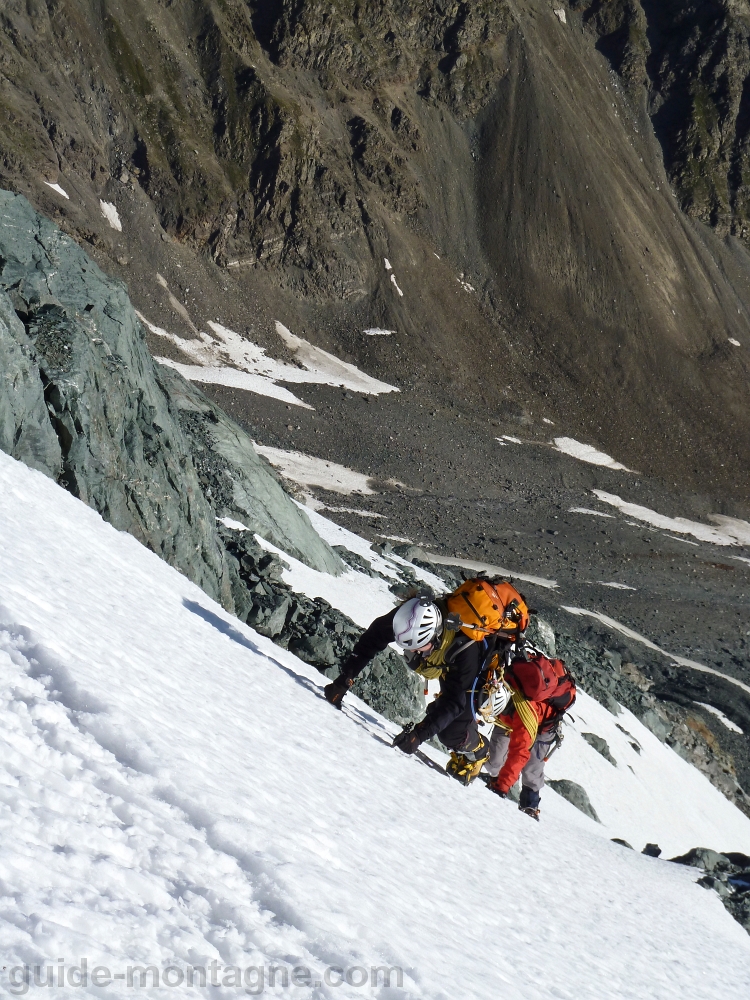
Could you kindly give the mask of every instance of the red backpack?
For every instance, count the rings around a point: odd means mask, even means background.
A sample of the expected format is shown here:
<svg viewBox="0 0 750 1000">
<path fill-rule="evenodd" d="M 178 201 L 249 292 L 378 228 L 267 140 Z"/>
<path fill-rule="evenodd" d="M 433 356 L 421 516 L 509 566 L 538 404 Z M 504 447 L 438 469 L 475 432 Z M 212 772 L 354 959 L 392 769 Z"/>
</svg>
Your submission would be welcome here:
<svg viewBox="0 0 750 1000">
<path fill-rule="evenodd" d="M 576 697 L 576 682 L 560 659 L 551 660 L 539 652 L 527 659 L 514 659 L 506 672 L 506 676 L 515 683 L 523 695 L 529 700 L 548 704 L 559 717 L 572 706 Z"/>
</svg>

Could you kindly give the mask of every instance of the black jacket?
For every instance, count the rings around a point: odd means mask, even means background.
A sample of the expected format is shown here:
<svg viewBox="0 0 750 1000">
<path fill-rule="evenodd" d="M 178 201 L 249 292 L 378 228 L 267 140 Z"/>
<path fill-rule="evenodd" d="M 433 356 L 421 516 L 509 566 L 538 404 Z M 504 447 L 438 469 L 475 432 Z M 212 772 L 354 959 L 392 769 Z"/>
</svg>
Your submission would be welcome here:
<svg viewBox="0 0 750 1000">
<path fill-rule="evenodd" d="M 452 661 L 449 648 L 446 658 L 446 669 L 440 680 L 440 695 L 428 705 L 425 719 L 419 726 L 425 740 L 440 733 L 464 711 L 471 715 L 470 703 L 472 686 L 481 668 L 484 659 L 482 643 L 473 641 L 460 650 Z M 397 608 L 374 620 L 357 642 L 341 670 L 342 676 L 354 680 L 376 655 L 385 650 L 394 639 L 393 621 Z M 456 643 L 463 646 L 466 638 L 460 632 Z"/>
</svg>

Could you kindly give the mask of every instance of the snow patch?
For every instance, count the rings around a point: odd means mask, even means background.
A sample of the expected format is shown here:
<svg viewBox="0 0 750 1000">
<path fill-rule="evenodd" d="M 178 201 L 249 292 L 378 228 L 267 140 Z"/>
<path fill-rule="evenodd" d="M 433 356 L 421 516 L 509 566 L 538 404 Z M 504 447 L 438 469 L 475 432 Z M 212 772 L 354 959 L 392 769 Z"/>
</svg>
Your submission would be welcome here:
<svg viewBox="0 0 750 1000">
<path fill-rule="evenodd" d="M 734 346 L 739 347 L 741 346 L 741 343 L 737 340 L 733 338 L 729 337 L 731 338 L 728 338 L 730 344 Z"/>
<path fill-rule="evenodd" d="M 619 582 L 614 582 L 596 581 L 603 586 L 615 589 L 632 591 L 636 591 L 636 588 Z"/>
<path fill-rule="evenodd" d="M 390 279 L 400 297 L 403 297 L 403 292 L 400 288 L 398 284 L 396 279 L 395 274 L 391 274 Z"/>
<path fill-rule="evenodd" d="M 518 572 L 484 562 L 457 557 L 446 557 L 425 550 L 427 558 L 432 562 L 439 565 L 457 566 L 490 576 L 502 576 L 510 580 L 520 580 L 531 583 L 546 589 L 557 589 L 559 585 L 556 581 Z"/>
<path fill-rule="evenodd" d="M 363 331 L 363 333 L 368 336 L 388 336 L 393 335 L 397 332 L 394 330 L 390 330 L 378 328 L 369 328 Z"/>
<path fill-rule="evenodd" d="M 731 720 L 719 709 L 709 704 L 700 702 L 694 702 L 698 705 L 717 717 L 723 724 L 727 728 L 733 732 L 744 736 L 743 730 Z"/>
<path fill-rule="evenodd" d="M 561 8 L 556 8 L 553 12 L 564 26 L 567 22 L 566 13 L 565 9 Z"/>
<path fill-rule="evenodd" d="M 501 444 L 509 443 L 518 444 L 523 444 L 522 440 L 516 437 L 508 435 L 503 435 L 500 437 L 496 437 L 496 441 L 497 441 Z"/>
<path fill-rule="evenodd" d="M 392 270 L 392 266 L 388 258 L 384 258 L 384 262 L 385 268 L 388 272 Z"/>
<path fill-rule="evenodd" d="M 346 513 L 379 519 L 385 519 L 385 515 L 375 512 L 362 509 L 346 507 L 335 507 L 325 504 L 311 494 L 305 493 L 300 498 L 304 503 L 305 506 L 313 510 L 327 510 L 336 513 Z"/>
<path fill-rule="evenodd" d="M 583 507 L 574 507 L 569 509 L 570 512 L 585 514 L 605 518 L 614 519 L 614 515 L 613 515 Z"/>
<path fill-rule="evenodd" d="M 622 471 L 632 471 L 625 466 L 617 462 L 613 458 L 590 445 L 585 444 L 568 437 L 558 437 L 552 443 L 555 450 L 587 463 Z"/>
<path fill-rule="evenodd" d="M 264 349 L 218 322 L 208 322 L 214 336 L 201 332 L 196 339 L 188 340 L 165 331 L 151 323 L 138 313 L 140 319 L 153 333 L 170 341 L 197 364 L 187 365 L 164 358 L 155 359 L 177 370 L 191 381 L 225 385 L 278 399 L 309 409 L 314 408 L 275 383 L 318 384 L 335 386 L 366 394 L 398 392 L 398 388 L 371 377 L 354 366 L 296 336 L 277 320 L 275 325 L 277 334 L 294 355 L 300 367 L 270 358 Z"/>
<path fill-rule="evenodd" d="M 541 419 L 543 423 L 554 426 L 554 422 L 548 418 L 545 417 Z"/>
<path fill-rule="evenodd" d="M 256 534 L 254 539 L 266 550 L 280 556 L 288 568 L 282 570 L 282 580 L 296 592 L 301 593 L 312 599 L 320 597 L 349 617 L 364 629 L 376 618 L 390 611 L 397 602 L 386 581 L 349 568 L 343 574 L 336 576 L 314 570 Z"/>
<path fill-rule="evenodd" d="M 113 203 L 107 202 L 100 200 L 99 202 L 102 215 L 108 222 L 111 228 L 119 232 L 122 232 L 122 225 L 117 208 Z"/>
<path fill-rule="evenodd" d="M 65 190 L 57 183 L 51 183 L 45 181 L 44 184 L 67 200 L 70 200 L 69 196 Z"/>
<path fill-rule="evenodd" d="M 217 518 L 218 521 L 233 530 L 245 531 L 249 530 L 247 526 L 240 522 L 228 517 Z"/>
<path fill-rule="evenodd" d="M 287 451 L 254 443 L 255 450 L 266 458 L 285 478 L 304 486 L 315 486 L 346 495 L 357 493 L 364 495 L 374 495 L 376 491 L 369 486 L 370 477 L 333 462 L 295 451 Z"/>
<path fill-rule="evenodd" d="M 592 490 L 593 494 L 601 501 L 617 508 L 625 514 L 658 528 L 680 534 L 689 534 L 701 541 L 723 546 L 750 545 L 750 522 L 721 515 L 709 515 L 709 519 L 714 523 L 715 527 L 680 517 L 674 518 L 660 514 L 646 507 L 626 501 L 619 497 L 600 490 Z"/>
<path fill-rule="evenodd" d="M 464 291 L 471 293 L 475 292 L 475 288 L 469 282 L 465 280 L 463 275 L 462 275 L 456 279 L 462 287 Z"/>
<path fill-rule="evenodd" d="M 602 613 L 585 609 L 567 606 L 561 606 L 563 610 L 575 615 L 592 617 L 613 629 L 670 659 L 674 664 L 683 666 L 719 677 L 740 688 L 750 695 L 750 686 L 732 677 L 693 660 L 676 655 L 665 650 L 643 636 L 612 618 Z"/>
</svg>

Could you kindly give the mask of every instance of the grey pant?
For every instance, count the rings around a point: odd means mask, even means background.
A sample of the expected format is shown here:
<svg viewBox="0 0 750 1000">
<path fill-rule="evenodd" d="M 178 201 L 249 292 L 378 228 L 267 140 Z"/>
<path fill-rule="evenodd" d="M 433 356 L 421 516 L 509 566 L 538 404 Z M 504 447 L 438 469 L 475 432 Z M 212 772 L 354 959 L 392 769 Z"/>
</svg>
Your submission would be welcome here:
<svg viewBox="0 0 750 1000">
<path fill-rule="evenodd" d="M 544 785 L 544 776 L 545 758 L 555 740 L 554 734 L 545 733 L 538 738 L 532 747 L 530 757 L 522 771 L 522 786 L 536 792 L 540 792 Z M 506 761 L 509 747 L 510 737 L 500 727 L 494 726 L 490 743 L 490 756 L 483 769 L 495 778 Z"/>
</svg>

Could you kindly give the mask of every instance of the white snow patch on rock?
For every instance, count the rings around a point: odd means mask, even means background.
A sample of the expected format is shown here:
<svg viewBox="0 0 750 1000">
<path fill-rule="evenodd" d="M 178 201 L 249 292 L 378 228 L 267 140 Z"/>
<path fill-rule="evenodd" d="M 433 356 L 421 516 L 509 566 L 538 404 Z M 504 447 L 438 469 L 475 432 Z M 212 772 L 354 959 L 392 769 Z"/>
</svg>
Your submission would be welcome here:
<svg viewBox="0 0 750 1000">
<path fill-rule="evenodd" d="M 614 515 L 609 514 L 584 507 L 574 507 L 569 509 L 570 512 L 585 514 L 605 518 L 613 519 Z"/>
<path fill-rule="evenodd" d="M 425 550 L 427 558 L 432 562 L 439 565 L 457 566 L 490 576 L 503 576 L 508 579 L 525 581 L 547 589 L 557 589 L 558 585 L 556 581 L 532 575 L 522 573 L 484 562 L 457 557 L 442 556 Z"/>
<path fill-rule="evenodd" d="M 591 446 L 568 437 L 557 437 L 552 443 L 556 450 L 586 463 L 607 467 L 614 470 L 631 471 L 608 455 Z"/>
<path fill-rule="evenodd" d="M 385 515 L 372 511 L 349 507 L 331 506 L 324 503 L 310 493 L 304 493 L 298 498 L 303 501 L 305 506 L 315 511 L 326 510 L 336 513 L 348 513 L 360 516 L 381 519 L 385 519 Z"/>
<path fill-rule="evenodd" d="M 113 203 L 107 202 L 100 200 L 99 203 L 102 214 L 108 222 L 111 228 L 119 232 L 122 232 L 122 225 L 117 208 Z"/>
<path fill-rule="evenodd" d="M 397 332 L 394 330 L 390 330 L 378 328 L 369 328 L 363 331 L 363 333 L 368 336 L 388 336 L 393 335 Z"/>
<path fill-rule="evenodd" d="M 69 196 L 65 190 L 57 183 L 51 183 L 45 181 L 44 184 L 67 200 L 70 200 Z"/>
<path fill-rule="evenodd" d="M 553 12 L 558 18 L 563 25 L 567 23 L 566 13 L 565 9 L 561 8 L 556 8 Z"/>
<path fill-rule="evenodd" d="M 735 339 L 730 337 L 731 338 L 728 338 L 730 345 L 731 343 L 733 346 L 740 347 L 742 343 Z"/>
<path fill-rule="evenodd" d="M 240 522 L 228 517 L 217 518 L 218 520 L 227 527 L 233 530 L 245 531 L 249 530 L 247 526 Z"/>
<path fill-rule="evenodd" d="M 290 365 L 284 365 L 282 374 L 275 376 L 280 381 L 335 385 L 366 394 L 374 395 L 400 391 L 396 387 L 367 375 L 355 366 L 340 359 L 326 351 L 293 334 L 280 322 L 276 321 L 275 326 L 278 335 L 295 356 L 296 360 L 303 365 L 303 370 Z M 232 332 L 221 328 L 225 335 Z M 216 330 L 217 324 L 209 324 Z M 282 363 L 274 362 L 277 366 Z"/>
<path fill-rule="evenodd" d="M 333 462 L 317 457 L 294 451 L 287 451 L 254 443 L 255 450 L 266 458 L 285 478 L 304 486 L 316 486 L 330 491 L 348 495 L 355 494 L 374 495 L 375 491 L 369 485 L 370 477 Z"/>
<path fill-rule="evenodd" d="M 384 258 L 384 262 L 385 268 L 388 272 L 392 270 L 392 266 L 388 258 Z"/>
<path fill-rule="evenodd" d="M 634 591 L 636 590 L 636 588 L 619 582 L 613 582 L 597 581 L 600 585 L 614 589 Z"/>
<path fill-rule="evenodd" d="M 501 437 L 497 437 L 495 440 L 502 444 L 508 443 L 519 444 L 519 445 L 523 443 L 522 440 L 516 437 L 508 435 L 502 435 Z"/>
<path fill-rule="evenodd" d="M 709 712 L 719 719 L 725 727 L 734 732 L 741 735 L 744 735 L 743 730 L 735 723 L 731 720 L 720 710 L 710 704 L 699 702 L 695 702 L 695 703 Z"/>
<path fill-rule="evenodd" d="M 693 669 L 700 672 L 707 673 L 720 677 L 750 694 L 750 686 L 732 677 L 700 663 L 677 655 L 664 650 L 650 640 L 612 618 L 602 613 L 585 609 L 567 606 L 562 606 L 562 609 L 574 615 L 592 617 L 616 631 L 669 658 L 673 663 Z"/>
<path fill-rule="evenodd" d="M 276 322 L 276 332 L 300 363 L 301 368 L 269 357 L 265 349 L 217 322 L 208 322 L 214 336 L 201 332 L 197 338 L 190 340 L 166 332 L 138 313 L 139 318 L 155 334 L 168 340 L 194 361 L 196 365 L 187 365 L 164 358 L 156 358 L 160 363 L 173 367 L 191 381 L 225 385 L 279 399 L 304 408 L 314 408 L 275 383 L 318 384 L 337 386 L 365 394 L 399 392 L 398 388 L 371 377 L 354 366 L 294 335 L 280 322 Z"/>
<path fill-rule="evenodd" d="M 723 546 L 750 545 L 750 522 L 721 515 L 708 515 L 715 526 L 705 524 L 680 517 L 674 518 L 660 514 L 646 507 L 626 501 L 619 497 L 600 490 L 592 490 L 593 494 L 601 501 L 616 507 L 625 514 L 660 529 L 680 534 L 690 534 L 701 541 Z"/>
<path fill-rule="evenodd" d="M 338 577 L 312 569 L 256 534 L 255 539 L 263 548 L 280 556 L 288 568 L 282 571 L 282 580 L 296 592 L 301 593 L 312 599 L 320 597 L 345 614 L 364 629 L 376 618 L 390 611 L 398 601 L 390 590 L 386 580 L 349 569 Z"/>
<path fill-rule="evenodd" d="M 395 274 L 391 274 L 390 279 L 400 297 L 403 297 L 403 292 L 400 288 L 398 284 L 396 279 Z"/>
</svg>

